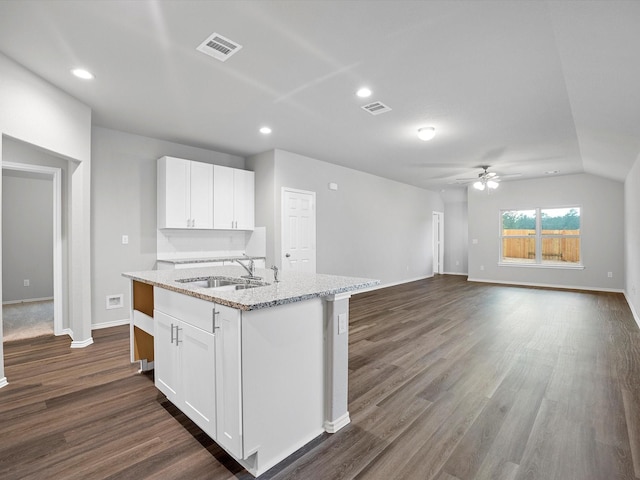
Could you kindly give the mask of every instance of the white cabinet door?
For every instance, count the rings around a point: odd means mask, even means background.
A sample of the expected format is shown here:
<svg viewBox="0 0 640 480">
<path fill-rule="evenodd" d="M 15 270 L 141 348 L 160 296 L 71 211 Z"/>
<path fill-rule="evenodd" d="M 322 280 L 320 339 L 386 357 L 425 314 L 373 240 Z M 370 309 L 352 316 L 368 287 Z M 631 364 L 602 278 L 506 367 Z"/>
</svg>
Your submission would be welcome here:
<svg viewBox="0 0 640 480">
<path fill-rule="evenodd" d="M 234 195 L 234 169 L 226 167 L 215 165 L 214 170 L 214 229 L 234 229 L 234 211 L 233 207 Z"/>
<path fill-rule="evenodd" d="M 214 170 L 214 229 L 225 229 L 254 230 L 255 214 L 254 172 L 215 165 Z"/>
<path fill-rule="evenodd" d="M 189 228 L 190 210 L 190 161 L 177 158 L 167 157 L 162 157 L 157 164 L 158 171 L 157 178 L 157 204 L 157 216 L 158 228 Z"/>
<path fill-rule="evenodd" d="M 213 165 L 199 162 L 190 162 L 190 210 L 191 228 L 206 229 L 213 229 Z"/>
<path fill-rule="evenodd" d="M 213 228 L 213 165 L 209 164 L 171 157 L 163 157 L 158 160 L 157 167 L 157 220 L 158 228 L 188 228 L 209 229 Z"/>
<path fill-rule="evenodd" d="M 213 334 L 200 329 L 183 322 L 179 322 L 177 335 L 178 339 L 178 348 L 180 352 L 180 378 L 182 411 L 215 440 L 216 436 L 216 406 L 215 383 L 215 339 Z"/>
<path fill-rule="evenodd" d="M 242 427 L 241 364 L 241 311 L 215 304 L 216 318 L 215 332 L 216 341 L 216 393 L 217 415 L 217 442 L 237 458 L 243 458 Z"/>
<path fill-rule="evenodd" d="M 254 172 L 236 169 L 234 172 L 234 217 L 236 224 L 235 228 L 243 230 L 253 230 L 255 226 L 255 197 Z"/>
<path fill-rule="evenodd" d="M 155 385 L 160 391 L 166 395 L 169 400 L 175 404 L 179 401 L 178 398 L 178 349 L 175 344 L 175 330 L 178 324 L 178 320 L 155 309 L 154 314 L 154 369 Z"/>
</svg>

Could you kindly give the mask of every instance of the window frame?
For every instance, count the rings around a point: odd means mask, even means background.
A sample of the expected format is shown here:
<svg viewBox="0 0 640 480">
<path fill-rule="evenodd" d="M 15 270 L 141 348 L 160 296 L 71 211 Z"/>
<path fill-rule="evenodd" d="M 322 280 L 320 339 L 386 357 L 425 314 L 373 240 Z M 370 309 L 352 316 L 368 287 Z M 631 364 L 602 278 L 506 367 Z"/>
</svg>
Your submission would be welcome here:
<svg viewBox="0 0 640 480">
<path fill-rule="evenodd" d="M 510 267 L 539 268 L 566 269 L 584 269 L 582 247 L 583 209 L 581 205 L 571 205 L 567 206 L 553 206 L 522 208 L 507 208 L 499 210 L 499 253 L 498 266 Z M 525 262 L 505 261 L 503 254 L 503 246 L 505 238 L 531 238 L 531 235 L 504 235 L 503 222 L 503 214 L 506 212 L 517 212 L 519 211 L 534 211 L 536 220 L 535 225 L 535 257 L 532 262 Z M 548 234 L 542 234 L 542 211 L 553 209 L 570 209 L 572 208 L 579 210 L 580 214 L 580 233 L 576 235 Z M 542 250 L 543 240 L 550 238 L 579 238 L 579 263 L 570 263 L 558 261 L 555 262 L 542 259 Z"/>
</svg>

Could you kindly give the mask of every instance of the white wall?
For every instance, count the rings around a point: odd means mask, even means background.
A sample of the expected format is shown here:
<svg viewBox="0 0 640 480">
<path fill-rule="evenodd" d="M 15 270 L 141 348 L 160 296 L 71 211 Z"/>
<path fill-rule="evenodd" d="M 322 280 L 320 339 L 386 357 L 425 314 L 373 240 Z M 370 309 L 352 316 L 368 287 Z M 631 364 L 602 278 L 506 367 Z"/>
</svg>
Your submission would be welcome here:
<svg viewBox="0 0 640 480">
<path fill-rule="evenodd" d="M 2 170 L 2 245 L 3 251 L 2 274 L 2 297 L 4 303 L 34 299 L 53 298 L 53 181 L 51 177 L 10 170 Z M 29 286 L 24 286 L 24 279 L 29 279 Z"/>
<path fill-rule="evenodd" d="M 469 188 L 468 196 L 469 248 L 469 279 L 473 280 L 555 286 L 590 289 L 623 291 L 625 277 L 624 254 L 624 187 L 622 183 L 586 174 L 578 174 L 541 179 L 503 182 L 498 189 L 490 194 Z M 504 209 L 523 209 L 539 207 L 581 206 L 581 239 L 584 270 L 557 269 L 536 267 L 498 267 L 499 247 L 499 210 Z M 607 272 L 613 272 L 613 278 L 607 278 Z M 478 244 L 473 244 L 474 239 L 478 240 Z"/>
<path fill-rule="evenodd" d="M 432 252 L 432 211 L 443 211 L 443 202 L 439 195 L 433 192 L 282 150 L 247 159 L 248 168 L 256 172 L 256 183 L 267 193 L 273 184 L 274 196 L 273 209 L 257 209 L 258 215 L 257 222 L 263 226 L 273 224 L 272 233 L 267 229 L 267 237 L 273 236 L 273 240 L 268 242 L 274 249 L 267 252 L 267 262 L 279 264 L 280 238 L 280 194 L 282 186 L 316 192 L 317 211 L 317 273 L 365 277 L 380 279 L 383 284 L 392 284 L 433 275 Z M 338 191 L 327 189 L 330 182 L 338 183 Z M 272 218 L 263 218 L 264 214 Z"/>
<path fill-rule="evenodd" d="M 64 279 L 73 298 L 70 304 L 69 317 L 74 339 L 72 346 L 82 346 L 91 342 L 90 322 L 90 296 L 86 294 L 90 279 L 89 248 L 89 232 L 82 227 L 89 223 L 88 208 L 90 201 L 90 134 L 91 112 L 88 107 L 56 88 L 0 53 L 0 161 L 2 157 L 2 144 L 8 136 L 47 150 L 75 162 L 71 186 L 74 193 L 74 212 L 67 233 L 74 247 L 74 252 L 70 259 L 68 276 Z M 5 384 L 2 344 L 0 342 L 0 387 Z M 2 332 L 0 324 L 0 337 Z"/>
<path fill-rule="evenodd" d="M 640 325 L 640 156 L 636 161 L 628 175 L 625 182 L 625 215 L 624 219 L 625 229 L 625 264 L 626 268 L 625 289 L 626 297 L 633 311 L 637 323 Z"/>
<path fill-rule="evenodd" d="M 468 224 L 467 215 L 468 205 L 466 200 L 464 201 L 445 201 L 444 208 L 444 273 L 451 274 L 459 274 L 466 275 L 468 272 Z"/>
<path fill-rule="evenodd" d="M 92 245 L 92 266 L 91 291 L 93 302 L 92 318 L 94 326 L 103 326 L 128 320 L 130 300 L 129 283 L 121 274 L 128 271 L 151 270 L 155 267 L 157 249 L 156 180 L 156 160 L 165 155 L 238 168 L 244 168 L 244 159 L 241 157 L 98 127 L 92 129 L 92 190 L 93 194 L 91 231 Z M 124 294 L 123 308 L 106 310 L 106 296 Z M 129 235 L 129 244 L 123 245 L 121 241 L 123 235 Z M 189 238 L 176 232 L 175 237 L 188 242 Z"/>
</svg>

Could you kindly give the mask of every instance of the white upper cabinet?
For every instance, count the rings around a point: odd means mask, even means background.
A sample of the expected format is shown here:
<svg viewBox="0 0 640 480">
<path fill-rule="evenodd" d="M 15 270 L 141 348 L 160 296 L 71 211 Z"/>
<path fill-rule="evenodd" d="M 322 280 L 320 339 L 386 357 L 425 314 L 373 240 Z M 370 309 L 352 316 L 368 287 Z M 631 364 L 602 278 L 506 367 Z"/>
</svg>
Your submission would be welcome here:
<svg viewBox="0 0 640 480">
<path fill-rule="evenodd" d="M 254 208 L 255 196 L 254 190 L 255 186 L 254 172 L 215 165 L 213 172 L 214 191 L 213 202 L 213 224 L 215 229 L 222 229 L 253 230 L 255 222 L 255 212 Z"/>
<path fill-rule="evenodd" d="M 157 169 L 158 228 L 178 228 L 213 229 L 213 165 L 209 164 L 171 157 L 163 157 L 158 160 Z"/>
</svg>

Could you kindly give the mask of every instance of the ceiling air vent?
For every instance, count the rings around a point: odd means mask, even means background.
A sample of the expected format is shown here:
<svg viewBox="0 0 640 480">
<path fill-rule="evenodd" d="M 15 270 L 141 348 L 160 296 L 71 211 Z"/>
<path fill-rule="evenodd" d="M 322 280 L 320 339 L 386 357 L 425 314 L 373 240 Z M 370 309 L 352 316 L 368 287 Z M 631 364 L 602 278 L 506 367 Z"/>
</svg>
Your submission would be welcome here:
<svg viewBox="0 0 640 480">
<path fill-rule="evenodd" d="M 378 115 L 384 113 L 385 113 L 391 110 L 391 108 L 381 102 L 373 102 L 371 103 L 360 107 L 366 111 L 367 111 L 373 115 Z"/>
<path fill-rule="evenodd" d="M 217 33 L 213 33 L 203 42 L 197 47 L 197 50 L 224 62 L 230 57 L 241 49 L 243 47 L 235 42 Z"/>
</svg>

